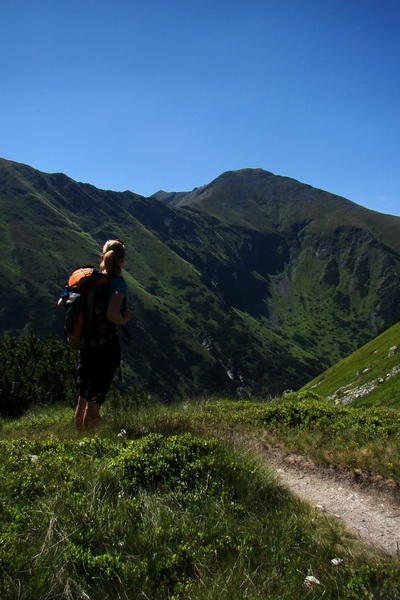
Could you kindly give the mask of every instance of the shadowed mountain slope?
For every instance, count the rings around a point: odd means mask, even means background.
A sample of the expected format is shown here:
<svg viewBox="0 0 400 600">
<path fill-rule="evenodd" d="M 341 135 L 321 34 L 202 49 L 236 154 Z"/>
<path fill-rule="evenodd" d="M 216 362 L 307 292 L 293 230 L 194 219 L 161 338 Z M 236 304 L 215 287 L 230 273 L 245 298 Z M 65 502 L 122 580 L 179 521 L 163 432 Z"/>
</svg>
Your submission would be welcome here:
<svg viewBox="0 0 400 600">
<path fill-rule="evenodd" d="M 80 264 L 98 264 L 100 247 L 107 238 L 118 237 L 126 242 L 128 253 L 125 271 L 134 318 L 130 326 L 134 340 L 125 353 L 133 380 L 161 397 L 212 392 L 270 394 L 300 386 L 391 324 L 400 313 L 400 293 L 396 281 L 400 266 L 399 243 L 400 218 L 369 211 L 349 201 L 292 180 L 254 168 L 225 173 L 208 185 L 187 193 L 159 192 L 149 199 L 130 192 L 111 192 L 76 182 L 61 174 L 44 174 L 25 165 L 0 160 L 1 241 L 2 251 L 0 331 L 20 330 L 28 325 L 44 333 L 62 331 L 62 315 L 55 310 L 55 300 L 70 270 Z"/>
</svg>

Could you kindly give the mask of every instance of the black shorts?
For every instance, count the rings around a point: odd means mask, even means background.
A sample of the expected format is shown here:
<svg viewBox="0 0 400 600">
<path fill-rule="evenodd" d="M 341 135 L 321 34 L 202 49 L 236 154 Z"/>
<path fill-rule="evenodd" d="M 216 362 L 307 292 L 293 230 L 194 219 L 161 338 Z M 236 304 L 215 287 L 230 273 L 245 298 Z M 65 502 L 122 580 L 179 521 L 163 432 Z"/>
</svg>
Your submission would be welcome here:
<svg viewBox="0 0 400 600">
<path fill-rule="evenodd" d="M 89 401 L 94 401 L 99 404 L 103 404 L 114 377 L 116 369 L 119 367 L 121 355 L 118 340 L 117 338 L 111 342 L 95 347 L 79 351 L 77 377 L 77 386 L 79 395 Z"/>
</svg>

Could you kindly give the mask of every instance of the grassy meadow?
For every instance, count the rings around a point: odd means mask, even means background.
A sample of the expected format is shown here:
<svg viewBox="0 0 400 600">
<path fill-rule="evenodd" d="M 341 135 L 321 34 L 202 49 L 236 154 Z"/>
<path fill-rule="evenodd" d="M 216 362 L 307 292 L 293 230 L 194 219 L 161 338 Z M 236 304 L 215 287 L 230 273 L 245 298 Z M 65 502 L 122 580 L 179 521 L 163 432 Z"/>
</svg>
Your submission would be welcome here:
<svg viewBox="0 0 400 600">
<path fill-rule="evenodd" d="M 1 569 L 0 597 L 4 600 L 69 600 L 198 599 L 251 600 L 379 598 L 395 599 L 400 593 L 400 566 L 398 557 L 389 557 L 359 545 L 338 520 L 329 518 L 296 497 L 278 483 L 267 464 L 239 444 L 226 441 L 226 429 L 242 434 L 299 448 L 301 439 L 310 443 L 311 453 L 318 452 L 318 439 L 312 433 L 337 424 L 337 432 L 352 428 L 351 436 L 358 439 L 358 449 L 354 448 L 354 457 L 374 439 L 397 444 L 400 422 L 390 427 L 383 414 L 362 431 L 353 414 L 333 413 L 338 409 L 307 393 L 271 402 L 215 399 L 160 405 L 135 394 L 122 398 L 114 391 L 105 406 L 99 431 L 82 437 L 74 431 L 71 408 L 64 405 L 33 407 L 18 418 L 3 418 L 0 423 Z M 337 447 L 344 445 L 336 434 Z M 400 477 L 394 468 L 390 474 Z"/>
<path fill-rule="evenodd" d="M 265 458 L 251 450 L 245 440 L 256 439 L 260 444 L 280 446 L 285 451 L 307 455 L 317 463 L 360 469 L 400 484 L 400 415 L 394 408 L 336 405 L 312 391 L 287 394 L 281 398 L 236 400 L 208 397 L 163 404 L 151 399 L 139 387 L 123 393 L 113 388 L 104 406 L 99 430 L 82 435 L 76 432 L 73 421 L 73 356 L 54 338 L 41 343 L 33 334 L 21 339 L 4 338 L 0 345 L 0 357 L 5 367 L 0 375 L 0 599 L 5 600 L 298 600 L 394 599 L 400 597 L 400 557 L 388 556 L 360 544 L 337 519 L 328 517 L 310 504 L 299 500 L 277 480 Z"/>
</svg>

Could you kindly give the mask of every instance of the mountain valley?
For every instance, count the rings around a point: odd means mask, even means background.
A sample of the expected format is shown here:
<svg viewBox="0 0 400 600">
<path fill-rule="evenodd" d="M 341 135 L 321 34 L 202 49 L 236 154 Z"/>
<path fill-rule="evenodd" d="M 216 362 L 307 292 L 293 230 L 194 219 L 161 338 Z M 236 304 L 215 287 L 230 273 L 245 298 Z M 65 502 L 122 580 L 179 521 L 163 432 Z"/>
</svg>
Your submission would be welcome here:
<svg viewBox="0 0 400 600">
<path fill-rule="evenodd" d="M 46 174 L 24 165 L 1 159 L 0 163 L 1 241 L 2 246 L 0 332 L 20 332 L 29 328 L 41 334 L 62 334 L 62 313 L 56 309 L 56 300 L 71 270 L 80 264 L 98 264 L 100 248 L 107 238 L 122 238 L 127 246 L 126 277 L 134 318 L 130 326 L 133 342 L 124 349 L 126 380 L 147 389 L 149 393 L 169 401 L 175 397 L 213 394 L 270 396 L 288 389 L 297 389 L 393 324 L 400 315 L 400 291 L 396 282 L 400 267 L 400 218 L 371 211 L 352 202 L 285 177 L 280 177 L 257 168 L 226 172 L 211 183 L 189 192 L 158 192 L 148 199 L 132 192 L 114 192 L 75 182 L 63 174 Z"/>
</svg>

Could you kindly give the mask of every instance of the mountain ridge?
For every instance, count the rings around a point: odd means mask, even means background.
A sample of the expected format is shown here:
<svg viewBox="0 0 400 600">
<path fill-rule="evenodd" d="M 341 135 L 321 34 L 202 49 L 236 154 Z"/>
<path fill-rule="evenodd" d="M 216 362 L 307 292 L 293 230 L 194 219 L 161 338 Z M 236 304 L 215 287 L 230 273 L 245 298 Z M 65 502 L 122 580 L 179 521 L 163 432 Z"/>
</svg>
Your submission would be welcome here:
<svg viewBox="0 0 400 600">
<path fill-rule="evenodd" d="M 307 213 L 304 207 L 299 205 L 299 200 L 306 200 L 308 207 L 312 209 L 320 209 L 319 219 L 325 210 L 323 202 L 328 200 L 332 203 L 330 213 L 334 212 L 336 219 L 344 213 L 353 217 L 356 226 L 359 222 L 358 217 L 363 217 L 369 225 L 373 224 L 374 234 L 379 234 L 374 219 L 378 219 L 380 226 L 386 229 L 393 226 L 393 220 L 396 221 L 396 228 L 400 226 L 400 217 L 384 214 L 368 209 L 345 198 L 311 186 L 285 176 L 276 175 L 271 172 L 260 169 L 242 169 L 234 171 L 227 171 L 216 178 L 210 184 L 196 188 L 190 192 L 158 192 L 152 196 L 175 206 L 185 206 L 196 207 L 213 214 L 215 207 L 210 207 L 209 200 L 211 190 L 217 189 L 217 193 L 220 193 L 221 183 L 224 188 L 224 197 L 218 196 L 218 200 L 222 201 L 226 206 L 226 198 L 234 196 L 229 186 L 242 187 L 242 195 L 246 195 L 243 187 L 251 186 L 258 180 L 254 202 L 259 204 L 260 196 L 264 203 L 264 208 L 271 204 L 270 199 L 275 203 L 283 201 L 284 205 L 287 211 L 288 198 L 286 194 L 287 186 L 291 186 L 290 208 L 298 212 L 298 223 L 308 225 Z M 277 214 L 279 210 L 275 212 L 268 210 L 273 223 L 281 224 Z M 395 242 L 395 251 L 400 252 L 400 242 Z M 212 197 L 215 204 L 215 193 Z M 253 221 L 253 225 L 261 225 Z M 268 184 L 272 184 L 269 191 Z M 243 210 L 244 206 L 238 205 Z"/>
<path fill-rule="evenodd" d="M 5 159 L 0 161 L 0 203 L 4 216 L 0 246 L 5 258 L 0 268 L 0 286 L 4 300 L 0 313 L 0 332 L 20 331 L 29 326 L 44 333 L 61 332 L 62 316 L 54 310 L 56 298 L 69 273 L 77 264 L 98 263 L 100 249 L 105 240 L 114 236 L 124 240 L 128 251 L 125 275 L 136 320 L 131 325 L 136 345 L 126 352 L 133 380 L 156 394 L 171 397 L 184 394 L 198 395 L 208 392 L 272 394 L 288 388 L 296 389 L 390 325 L 400 314 L 400 295 L 393 276 L 400 271 L 399 218 L 375 213 L 346 200 L 293 180 L 257 168 L 226 172 L 209 184 L 188 192 L 159 192 L 148 199 L 132 192 L 115 192 L 76 182 L 63 174 L 47 174 Z"/>
</svg>

